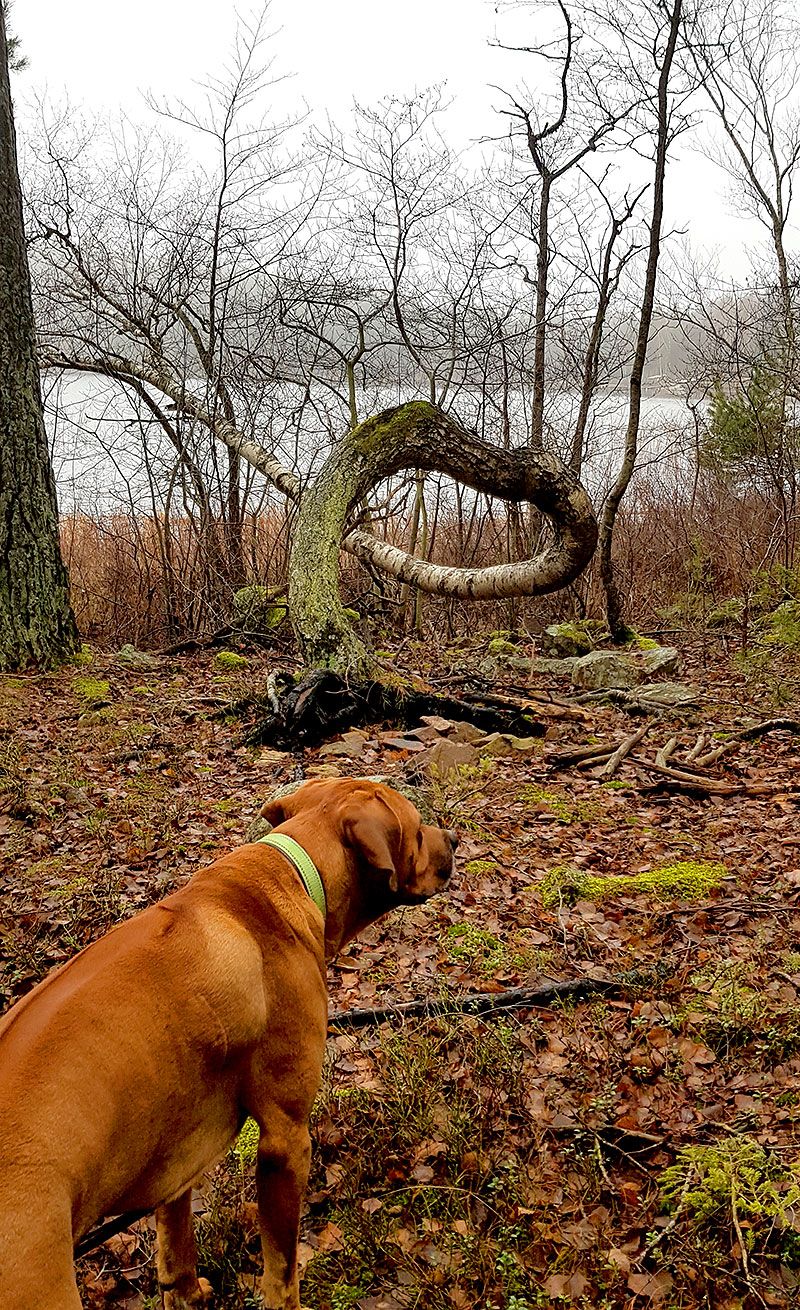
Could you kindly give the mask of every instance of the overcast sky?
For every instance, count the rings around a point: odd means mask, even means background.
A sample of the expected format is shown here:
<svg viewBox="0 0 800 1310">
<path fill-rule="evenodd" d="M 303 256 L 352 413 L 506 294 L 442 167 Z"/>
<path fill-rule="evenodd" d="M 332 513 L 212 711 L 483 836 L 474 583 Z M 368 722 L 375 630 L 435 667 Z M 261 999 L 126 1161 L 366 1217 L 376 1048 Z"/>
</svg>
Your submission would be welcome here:
<svg viewBox="0 0 800 1310">
<path fill-rule="evenodd" d="M 291 76 L 278 92 L 285 106 L 307 104 L 317 118 L 327 114 L 344 127 L 354 98 L 369 105 L 387 93 L 403 94 L 441 82 L 454 103 L 448 114 L 447 138 L 459 150 L 474 139 L 501 133 L 503 120 L 495 112 L 504 99 L 490 84 L 514 88 L 525 74 L 524 58 L 490 48 L 495 34 L 511 40 L 511 22 L 519 34 L 524 15 L 497 13 L 494 3 L 478 0 L 273 0 L 268 27 L 274 31 L 275 71 Z M 9 26 L 19 36 L 30 67 L 13 79 L 20 134 L 26 130 L 26 103 L 42 93 L 99 111 L 124 109 L 133 120 L 148 119 L 143 93 L 191 99 L 199 94 L 194 84 L 223 67 L 236 25 L 236 10 L 230 0 L 203 5 L 196 0 L 139 0 L 129 5 L 107 0 L 15 0 Z M 684 151 L 668 177 L 668 223 L 689 228 L 693 247 L 698 252 L 716 247 L 724 270 L 736 278 L 745 275 L 747 244 L 762 238 L 758 226 L 737 219 L 724 198 L 725 176 L 696 153 Z M 242 0 L 241 13 L 253 10 Z"/>
</svg>

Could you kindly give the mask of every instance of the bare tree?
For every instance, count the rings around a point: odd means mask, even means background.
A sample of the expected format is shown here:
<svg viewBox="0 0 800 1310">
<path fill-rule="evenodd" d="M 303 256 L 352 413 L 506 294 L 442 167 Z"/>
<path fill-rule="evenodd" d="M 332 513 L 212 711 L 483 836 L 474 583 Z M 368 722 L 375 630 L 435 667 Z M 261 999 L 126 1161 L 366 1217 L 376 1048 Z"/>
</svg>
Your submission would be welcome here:
<svg viewBox="0 0 800 1310">
<path fill-rule="evenodd" d="M 606 619 L 610 633 L 615 640 L 624 640 L 628 634 L 621 594 L 614 575 L 612 552 L 614 529 L 619 508 L 635 469 L 641 412 L 642 382 L 651 330 L 661 247 L 665 181 L 668 150 L 677 126 L 673 111 L 673 71 L 681 28 L 682 0 L 645 0 L 632 12 L 616 15 L 625 25 L 617 28 L 620 38 L 625 34 L 631 46 L 635 40 L 647 62 L 630 65 L 635 85 L 645 88 L 648 78 L 658 74 L 654 108 L 654 160 L 652 202 L 648 250 L 635 350 L 629 378 L 629 408 L 623 459 L 615 481 L 606 499 L 600 521 L 599 568 L 605 595 Z M 635 28 L 638 34 L 634 39 L 630 31 L 637 19 L 646 20 Z"/>
<path fill-rule="evenodd" d="M 799 390 L 796 280 L 787 250 L 787 236 L 800 158 L 800 111 L 796 94 L 799 72 L 800 29 L 793 8 L 778 0 L 765 0 L 756 6 L 735 0 L 707 8 L 685 25 L 686 58 L 696 72 L 721 138 L 708 152 L 729 174 L 736 203 L 764 228 L 771 257 L 754 262 L 754 286 L 747 294 L 727 298 L 732 314 L 727 314 L 720 300 L 703 315 L 706 329 L 723 349 L 718 378 L 717 417 L 725 405 L 740 415 L 741 455 L 747 454 L 749 432 L 752 457 L 767 474 L 780 509 L 783 562 L 790 563 L 796 531 L 798 462 L 796 411 Z"/>
</svg>

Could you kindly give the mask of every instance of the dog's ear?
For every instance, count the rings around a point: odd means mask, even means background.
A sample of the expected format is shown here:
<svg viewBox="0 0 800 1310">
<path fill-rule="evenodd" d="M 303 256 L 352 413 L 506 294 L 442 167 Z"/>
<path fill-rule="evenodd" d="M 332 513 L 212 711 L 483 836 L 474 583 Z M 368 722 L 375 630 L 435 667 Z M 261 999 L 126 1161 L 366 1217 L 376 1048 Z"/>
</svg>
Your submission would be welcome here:
<svg viewBox="0 0 800 1310">
<path fill-rule="evenodd" d="M 398 892 L 399 880 L 390 846 L 390 839 L 386 824 L 364 810 L 360 810 L 354 814 L 345 817 L 343 825 L 344 836 L 348 844 L 356 850 L 366 862 L 376 870 L 387 875 L 390 891 L 394 894 Z"/>
<path fill-rule="evenodd" d="M 264 804 L 260 812 L 261 817 L 265 819 L 274 827 L 285 821 L 289 817 L 285 809 L 283 801 L 281 799 L 268 801 Z"/>
</svg>

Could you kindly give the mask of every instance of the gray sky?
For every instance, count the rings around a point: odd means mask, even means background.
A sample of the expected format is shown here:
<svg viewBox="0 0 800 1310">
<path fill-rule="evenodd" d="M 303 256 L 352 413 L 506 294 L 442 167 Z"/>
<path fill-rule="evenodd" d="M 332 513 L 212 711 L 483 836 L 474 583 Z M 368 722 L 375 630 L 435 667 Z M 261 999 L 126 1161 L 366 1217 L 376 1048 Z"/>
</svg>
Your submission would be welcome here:
<svg viewBox="0 0 800 1310">
<path fill-rule="evenodd" d="M 274 32 L 275 72 L 291 75 L 276 94 L 284 106 L 308 105 L 315 117 L 329 116 L 344 127 L 354 98 L 369 105 L 388 93 L 402 94 L 441 82 L 453 101 L 444 130 L 453 147 L 462 148 L 471 140 L 500 133 L 503 121 L 494 111 L 504 100 L 490 82 L 513 89 L 530 68 L 525 58 L 489 48 L 488 42 L 497 34 L 510 41 L 527 18 L 524 14 L 499 14 L 488 0 L 284 0 L 273 0 L 269 25 Z M 10 23 L 31 63 L 14 81 L 20 132 L 25 132 L 27 100 L 46 92 L 55 101 L 66 98 L 93 111 L 124 111 L 136 121 L 149 118 L 142 93 L 191 99 L 199 95 L 194 84 L 223 67 L 237 22 L 232 0 L 203 5 L 199 0 L 140 0 L 132 5 L 106 0 L 15 0 Z M 718 248 L 724 272 L 737 278 L 745 275 L 747 244 L 762 240 L 758 225 L 735 218 L 724 198 L 725 176 L 696 152 L 685 150 L 671 166 L 668 182 L 668 224 L 687 228 L 695 252 Z"/>
</svg>

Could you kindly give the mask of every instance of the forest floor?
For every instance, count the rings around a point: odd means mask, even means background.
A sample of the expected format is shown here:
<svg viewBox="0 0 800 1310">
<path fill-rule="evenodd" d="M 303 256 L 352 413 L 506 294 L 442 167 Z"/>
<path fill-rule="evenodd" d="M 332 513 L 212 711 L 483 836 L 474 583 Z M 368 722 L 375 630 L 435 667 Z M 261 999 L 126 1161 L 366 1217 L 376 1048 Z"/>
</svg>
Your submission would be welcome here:
<svg viewBox="0 0 800 1310">
<path fill-rule="evenodd" d="M 428 784 L 441 820 L 461 833 L 458 868 L 449 892 L 420 908 L 395 912 L 352 944 L 330 969 L 330 1012 L 434 996 L 627 975 L 621 994 L 510 1012 L 494 1018 L 419 1019 L 334 1036 L 314 1122 L 314 1159 L 300 1247 L 303 1303 L 320 1310 L 627 1308 L 742 1310 L 800 1305 L 800 736 L 786 729 L 741 744 L 708 772 L 740 789 L 708 795 L 624 763 L 610 782 L 555 758 L 568 745 L 622 738 L 643 722 L 611 703 L 572 704 L 570 684 L 537 677 L 536 692 L 545 695 L 547 733 L 535 749 L 495 758 Z M 180 886 L 193 871 L 241 841 L 274 786 L 306 775 L 414 774 L 416 751 L 397 745 L 398 730 L 366 729 L 356 757 L 311 750 L 294 755 L 239 745 L 243 722 L 216 717 L 228 702 L 250 695 L 272 665 L 268 655 L 254 655 L 247 670 L 223 676 L 208 654 L 173 659 L 141 674 L 96 651 L 90 663 L 51 674 L 0 678 L 0 1005 L 7 1006 L 43 975 L 116 922 Z M 685 644 L 686 676 L 702 690 L 698 709 L 654 720 L 647 739 L 650 753 L 675 733 L 684 759 L 702 730 L 721 735 L 778 715 L 800 718 L 800 659 L 778 651 L 738 663 L 718 642 Z M 215 1171 L 195 1198 L 203 1269 L 220 1308 L 251 1307 L 258 1252 L 251 1160 L 244 1145 Z M 81 1263 L 79 1275 L 86 1306 L 157 1307 L 151 1223 L 145 1219 Z M 450 681 L 478 666 L 486 643 L 435 650 L 406 645 L 399 660 L 406 675 Z M 625 882 L 582 884 L 585 874 L 604 880 L 668 869 L 643 893 Z"/>
</svg>

